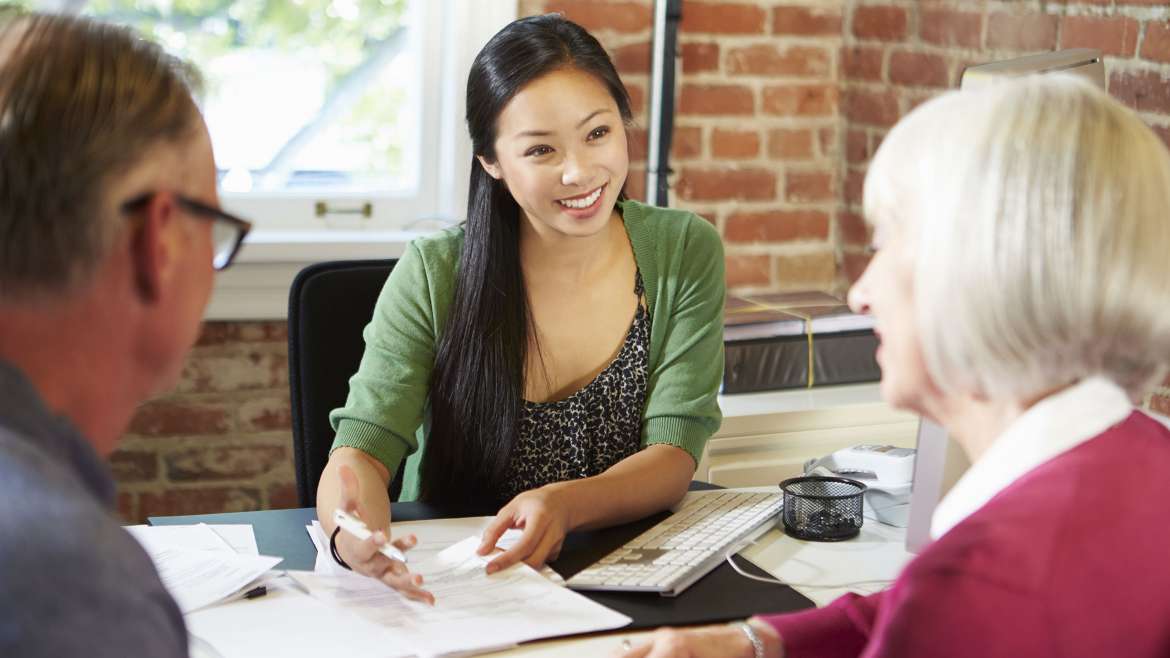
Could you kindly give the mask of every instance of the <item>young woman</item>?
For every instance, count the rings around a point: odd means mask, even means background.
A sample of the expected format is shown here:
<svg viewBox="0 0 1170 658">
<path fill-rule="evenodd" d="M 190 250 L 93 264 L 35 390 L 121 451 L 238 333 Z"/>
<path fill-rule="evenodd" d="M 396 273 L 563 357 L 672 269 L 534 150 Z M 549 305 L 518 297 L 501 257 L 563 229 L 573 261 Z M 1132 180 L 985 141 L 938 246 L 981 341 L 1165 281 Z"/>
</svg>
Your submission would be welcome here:
<svg viewBox="0 0 1170 658">
<path fill-rule="evenodd" d="M 318 490 L 319 521 L 332 532 L 334 508 L 351 508 L 379 532 L 363 543 L 333 532 L 337 556 L 351 567 L 419 599 L 432 600 L 420 578 L 375 550 L 390 538 L 388 486 L 402 459 L 406 459 L 402 500 L 503 506 L 485 533 L 481 552 L 488 553 L 506 528 L 524 528 L 520 542 L 488 564 L 491 572 L 522 560 L 537 566 L 556 556 L 567 531 L 626 522 L 670 506 L 683 496 L 706 441 L 720 424 L 717 396 L 722 370 L 723 253 L 713 226 L 691 213 L 654 208 L 624 198 L 629 163 L 625 127 L 632 120 L 628 96 L 602 46 L 583 29 L 555 14 L 517 20 L 495 36 L 475 59 L 467 84 L 467 118 L 474 149 L 467 221 L 462 227 L 412 242 L 387 281 L 365 334 L 366 351 L 345 406 L 330 415 L 338 436 Z M 409 549 L 413 538 L 403 537 L 395 545 Z"/>
<path fill-rule="evenodd" d="M 1170 427 L 1133 405 L 1162 380 L 1170 358 L 1170 265 L 1170 158 L 1160 140 L 1135 114 L 1079 77 L 1044 75 L 946 95 L 918 107 L 889 133 L 869 167 L 864 194 L 865 217 L 874 224 L 875 255 L 849 295 L 854 309 L 872 314 L 881 339 L 882 395 L 890 404 L 936 419 L 951 431 L 973 464 L 935 510 L 932 526 L 935 541 L 910 563 L 889 590 L 867 597 L 847 595 L 820 609 L 751 619 L 748 624 L 663 632 L 623 654 L 626 658 L 713 657 L 865 658 L 1167 656 L 1170 573 L 1165 567 L 1170 528 L 1160 523 L 1170 489 Z"/>
</svg>

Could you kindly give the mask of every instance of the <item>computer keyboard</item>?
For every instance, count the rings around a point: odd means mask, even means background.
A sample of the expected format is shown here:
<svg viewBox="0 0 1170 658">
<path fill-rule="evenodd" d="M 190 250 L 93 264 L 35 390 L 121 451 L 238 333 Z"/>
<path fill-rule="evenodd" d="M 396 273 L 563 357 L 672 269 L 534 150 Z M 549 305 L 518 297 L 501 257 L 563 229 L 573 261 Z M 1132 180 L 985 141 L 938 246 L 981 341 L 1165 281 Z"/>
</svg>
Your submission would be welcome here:
<svg viewBox="0 0 1170 658">
<path fill-rule="evenodd" d="M 771 529 L 782 504 L 782 493 L 754 493 L 713 490 L 688 493 L 679 509 L 670 516 L 589 567 L 567 580 L 568 587 L 579 590 L 656 592 L 666 596 L 676 596 L 720 564 L 728 551 L 737 550 Z"/>
</svg>

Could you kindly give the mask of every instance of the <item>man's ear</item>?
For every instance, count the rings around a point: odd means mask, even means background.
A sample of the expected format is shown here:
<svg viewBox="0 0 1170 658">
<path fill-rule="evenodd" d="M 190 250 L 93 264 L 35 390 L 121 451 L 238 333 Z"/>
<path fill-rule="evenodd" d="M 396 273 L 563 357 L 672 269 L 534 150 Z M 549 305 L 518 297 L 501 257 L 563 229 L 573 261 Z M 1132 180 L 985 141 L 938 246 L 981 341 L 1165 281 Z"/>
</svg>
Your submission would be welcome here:
<svg viewBox="0 0 1170 658">
<path fill-rule="evenodd" d="M 171 234 L 174 230 L 177 206 L 172 195 L 168 193 L 154 194 L 141 211 L 141 215 L 136 221 L 136 230 L 131 240 L 130 248 L 134 269 L 134 278 L 139 296 L 146 305 L 156 303 L 161 296 L 167 281 L 171 278 L 176 261 L 173 250 L 176 244 Z"/>
<path fill-rule="evenodd" d="M 490 176 L 497 180 L 502 179 L 502 171 L 497 162 L 488 160 L 483 156 L 477 156 L 476 156 L 481 166 Z"/>
</svg>

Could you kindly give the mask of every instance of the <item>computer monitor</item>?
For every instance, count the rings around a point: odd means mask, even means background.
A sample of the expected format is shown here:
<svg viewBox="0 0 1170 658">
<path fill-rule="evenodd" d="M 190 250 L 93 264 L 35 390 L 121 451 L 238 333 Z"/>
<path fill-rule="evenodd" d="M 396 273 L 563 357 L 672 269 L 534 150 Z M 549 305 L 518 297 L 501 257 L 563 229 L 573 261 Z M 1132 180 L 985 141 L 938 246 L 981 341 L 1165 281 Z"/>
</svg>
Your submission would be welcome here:
<svg viewBox="0 0 1170 658">
<path fill-rule="evenodd" d="M 909 551 L 917 552 L 931 541 L 930 528 L 935 507 L 970 465 L 963 449 L 947 436 L 945 429 L 924 418 L 919 425 L 914 475 L 911 495 L 906 545 Z M 1023 75 L 1051 72 L 1069 73 L 1082 76 L 1105 89 L 1105 71 L 1101 53 L 1093 49 L 1069 49 L 967 67 L 961 79 L 961 88 L 968 89 Z"/>
<path fill-rule="evenodd" d="M 950 438 L 945 429 L 924 417 L 919 423 L 913 482 L 911 492 L 906 541 L 907 551 L 918 552 L 931 541 L 931 522 L 936 506 L 966 470 L 970 463 L 960 445 Z"/>
</svg>

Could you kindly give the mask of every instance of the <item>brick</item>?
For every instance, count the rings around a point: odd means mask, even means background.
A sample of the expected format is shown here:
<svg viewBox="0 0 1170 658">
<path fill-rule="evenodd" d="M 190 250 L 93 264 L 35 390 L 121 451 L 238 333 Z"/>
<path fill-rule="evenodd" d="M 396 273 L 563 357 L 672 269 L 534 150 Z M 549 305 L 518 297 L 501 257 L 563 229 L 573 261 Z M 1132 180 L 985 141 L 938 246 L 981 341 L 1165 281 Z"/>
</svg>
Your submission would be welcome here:
<svg viewBox="0 0 1170 658">
<path fill-rule="evenodd" d="M 851 285 L 857 281 L 865 270 L 868 265 L 871 256 L 865 252 L 847 251 L 843 255 L 842 264 L 842 268 L 847 279 Z"/>
<path fill-rule="evenodd" d="M 1109 79 L 1109 92 L 1116 98 L 1135 110 L 1170 114 L 1170 80 L 1159 71 L 1148 70 L 1131 72 L 1113 72 Z"/>
<path fill-rule="evenodd" d="M 715 158 L 732 159 L 746 159 L 758 157 L 760 150 L 760 137 L 758 132 L 753 130 L 741 130 L 715 129 L 712 133 L 711 142 L 712 154 Z"/>
<path fill-rule="evenodd" d="M 813 158 L 813 135 L 810 129 L 793 129 L 779 128 L 770 130 L 768 134 L 768 154 L 771 158 L 787 160 L 796 160 Z"/>
<path fill-rule="evenodd" d="M 983 14 L 942 9 L 921 9 L 919 17 L 919 37 L 926 43 L 947 47 L 978 48 L 982 42 Z"/>
<path fill-rule="evenodd" d="M 811 210 L 778 210 L 767 212 L 742 212 L 734 213 L 728 217 L 725 227 L 725 239 L 730 242 L 768 242 L 773 243 L 806 240 L 827 240 L 829 236 L 829 216 L 826 212 Z"/>
<path fill-rule="evenodd" d="M 749 115 L 754 113 L 754 98 L 751 88 L 742 85 L 710 84 L 683 84 L 680 95 L 679 108 L 680 114 L 705 115 Z"/>
<path fill-rule="evenodd" d="M 702 129 L 697 126 L 675 126 L 672 137 L 671 154 L 673 158 L 682 159 L 698 157 L 702 156 Z"/>
<path fill-rule="evenodd" d="M 140 524 L 144 522 L 145 518 L 140 518 L 137 512 L 136 498 L 134 494 L 127 492 L 118 492 L 116 500 L 116 508 L 118 516 L 122 523 L 129 525 Z"/>
<path fill-rule="evenodd" d="M 240 323 L 222 322 L 204 322 L 201 328 L 200 334 L 195 345 L 198 346 L 221 345 L 240 340 L 238 331 Z"/>
<path fill-rule="evenodd" d="M 822 154 L 828 156 L 835 155 L 836 153 L 838 138 L 838 129 L 834 126 L 832 127 L 823 127 L 819 132 L 819 141 Z"/>
<path fill-rule="evenodd" d="M 643 161 L 646 159 L 648 146 L 648 131 L 642 128 L 629 127 L 626 129 L 628 156 L 631 161 Z"/>
<path fill-rule="evenodd" d="M 903 85 L 933 87 L 949 87 L 948 62 L 944 57 L 932 54 L 903 51 L 896 51 L 891 54 L 889 64 L 889 78 L 891 83 Z"/>
<path fill-rule="evenodd" d="M 1140 25 L 1135 19 L 1121 16 L 1102 17 L 1092 16 L 1066 16 L 1062 18 L 1060 43 L 1062 48 L 1095 48 L 1107 55 L 1130 57 L 1135 53 Z"/>
<path fill-rule="evenodd" d="M 168 399 L 148 402 L 139 407 L 127 431 L 131 434 L 154 437 L 169 436 L 212 435 L 224 434 L 232 429 L 231 411 L 228 405 L 223 403 L 206 403 Z"/>
<path fill-rule="evenodd" d="M 1152 395 L 1150 402 L 1150 410 L 1156 413 L 1164 415 L 1170 415 L 1170 395 Z"/>
<path fill-rule="evenodd" d="M 619 73 L 649 73 L 651 66 L 651 42 L 640 42 L 619 47 L 612 52 L 612 59 L 615 67 Z"/>
<path fill-rule="evenodd" d="M 777 268 L 776 283 L 779 288 L 785 290 L 827 290 L 832 287 L 836 276 L 836 258 L 831 250 L 806 254 L 787 255 L 777 258 Z"/>
<path fill-rule="evenodd" d="M 270 321 L 266 322 L 204 322 L 196 347 L 231 345 L 237 343 L 249 343 L 264 342 L 287 343 L 287 321 Z"/>
<path fill-rule="evenodd" d="M 929 92 L 909 93 L 904 95 L 905 103 L 905 113 L 909 113 L 918 106 L 933 98 L 943 91 Z"/>
<path fill-rule="evenodd" d="M 785 181 L 785 200 L 794 203 L 814 203 L 831 201 L 835 199 L 833 173 L 829 171 L 818 171 L 814 172 L 788 172 Z"/>
<path fill-rule="evenodd" d="M 844 193 L 843 198 L 846 204 L 860 208 L 863 203 L 863 189 L 866 170 L 863 168 L 856 168 L 850 167 L 847 171 L 844 187 Z"/>
<path fill-rule="evenodd" d="M 246 446 L 206 447 L 202 446 L 164 455 L 167 477 L 173 482 L 202 482 L 253 478 L 269 472 L 288 461 L 287 449 L 283 446 Z"/>
<path fill-rule="evenodd" d="M 1148 60 L 1159 62 L 1170 62 L 1170 21 L 1147 21 L 1145 34 L 1140 53 L 1141 57 Z"/>
<path fill-rule="evenodd" d="M 830 116 L 835 114 L 837 106 L 837 87 L 826 85 L 786 85 L 764 87 L 762 102 L 764 113 L 781 116 Z"/>
<path fill-rule="evenodd" d="M 776 196 L 776 175 L 771 171 L 760 169 L 717 169 L 684 167 L 676 186 L 676 190 L 680 198 L 689 201 L 741 200 L 773 200 Z"/>
<path fill-rule="evenodd" d="M 989 15 L 987 42 L 988 48 L 1027 51 L 1052 50 L 1056 45 L 1058 17 L 1054 15 L 1035 13 L 1020 14 L 999 12 Z"/>
<path fill-rule="evenodd" d="M 889 89 L 878 91 L 873 91 L 861 89 L 847 89 L 844 93 L 842 102 L 844 115 L 852 122 L 881 126 L 892 126 L 899 117 L 898 99 L 894 91 Z"/>
<path fill-rule="evenodd" d="M 854 36 L 863 39 L 875 39 L 885 41 L 901 41 L 907 36 L 907 13 L 904 8 L 892 6 L 859 6 L 854 10 L 852 27 Z"/>
<path fill-rule="evenodd" d="M 683 72 L 687 74 L 718 71 L 720 63 L 720 47 L 714 43 L 683 43 L 680 48 Z"/>
<path fill-rule="evenodd" d="M 645 111 L 646 103 L 646 97 L 644 89 L 641 85 L 627 83 L 623 84 L 626 88 L 630 99 L 631 112 L 636 116 L 641 114 Z"/>
<path fill-rule="evenodd" d="M 208 487 L 173 489 L 161 492 L 144 492 L 139 495 L 139 517 L 144 518 L 156 516 L 185 515 L 230 512 L 255 511 L 261 508 L 260 490 L 249 487 L 228 487 L 216 486 Z"/>
<path fill-rule="evenodd" d="M 761 34 L 765 32 L 767 15 L 764 9 L 752 4 L 715 3 L 688 1 L 684 3 L 680 30 L 682 34 L 705 33 L 710 34 Z"/>
<path fill-rule="evenodd" d="M 839 239 L 844 245 L 865 246 L 870 242 L 869 229 L 860 213 L 847 211 L 842 211 L 837 214 L 837 224 Z"/>
<path fill-rule="evenodd" d="M 1151 127 L 1155 133 L 1166 145 L 1169 150 L 1170 148 L 1170 126 L 1155 125 Z"/>
<path fill-rule="evenodd" d="M 825 49 L 816 47 L 794 46 L 782 49 L 772 44 L 760 44 L 729 50 L 727 62 L 727 72 L 733 75 L 754 75 L 808 77 L 826 77 L 830 74 L 831 58 L 829 52 Z"/>
<path fill-rule="evenodd" d="M 842 77 L 846 79 L 877 81 L 882 80 L 882 71 L 884 52 L 882 48 L 858 46 L 849 46 L 841 48 L 841 59 Z"/>
<path fill-rule="evenodd" d="M 550 13 L 562 13 L 569 19 L 592 32 L 606 30 L 624 33 L 635 33 L 649 30 L 652 26 L 652 6 L 647 2 L 616 2 L 596 0 L 547 0 L 543 12 Z"/>
<path fill-rule="evenodd" d="M 111 453 L 108 460 L 114 480 L 120 484 L 127 483 L 149 482 L 157 480 L 159 472 L 158 458 L 156 453 L 145 451 L 135 451 L 120 449 Z"/>
<path fill-rule="evenodd" d="M 192 353 L 185 364 L 175 389 L 177 393 L 229 392 L 286 387 L 288 383 L 287 346 L 258 347 L 254 349 L 234 350 L 226 354 L 209 355 L 198 352 Z"/>
<path fill-rule="evenodd" d="M 772 34 L 783 35 L 814 36 L 841 36 L 842 18 L 838 9 L 831 8 L 796 6 L 780 6 L 774 8 L 772 13 L 773 23 Z"/>
<path fill-rule="evenodd" d="M 267 509 L 290 509 L 299 507 L 299 502 L 295 482 L 282 483 L 269 486 L 267 492 Z"/>
<path fill-rule="evenodd" d="M 871 154 L 868 147 L 868 136 L 865 131 L 859 130 L 849 130 L 846 135 L 846 161 L 852 164 L 864 163 L 870 158 Z"/>
<path fill-rule="evenodd" d="M 644 167 L 630 167 L 624 187 L 626 194 L 629 198 L 640 200 L 646 199 L 646 171 Z"/>
<path fill-rule="evenodd" d="M 757 254 L 727 254 L 725 258 L 725 275 L 727 287 L 748 286 L 767 286 L 771 284 L 771 275 L 772 265 L 770 256 Z"/>
<path fill-rule="evenodd" d="M 242 432 L 258 432 L 291 430 L 291 418 L 290 401 L 287 395 L 246 399 L 238 406 L 238 429 Z"/>
</svg>

